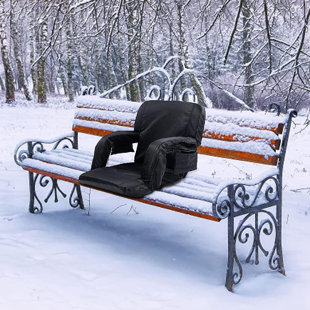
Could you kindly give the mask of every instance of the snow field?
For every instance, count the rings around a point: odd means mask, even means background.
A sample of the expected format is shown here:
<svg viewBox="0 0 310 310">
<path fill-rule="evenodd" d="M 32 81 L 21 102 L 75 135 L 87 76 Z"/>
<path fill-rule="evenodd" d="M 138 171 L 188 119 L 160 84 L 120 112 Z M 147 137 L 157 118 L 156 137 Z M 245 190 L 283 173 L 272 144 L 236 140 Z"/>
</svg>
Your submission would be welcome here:
<svg viewBox="0 0 310 310">
<path fill-rule="evenodd" d="M 297 118 L 289 144 L 284 172 L 283 243 L 286 277 L 269 270 L 266 259 L 262 258 L 259 266 L 244 266 L 243 280 L 235 289 L 235 294 L 229 293 L 224 286 L 226 266 L 227 244 L 226 220 L 216 223 L 138 203 L 91 190 L 90 216 L 87 216 L 89 189 L 82 189 L 87 210 L 72 210 L 66 199 L 59 198 L 60 202 L 55 204 L 50 200 L 41 215 L 33 215 L 27 212 L 28 204 L 28 174 L 13 162 L 13 153 L 18 141 L 33 137 L 48 139 L 71 131 L 74 108 L 64 108 L 64 103 L 52 103 L 47 107 L 19 104 L 14 107 L 0 106 L 0 284 L 0 309 L 7 309 L 206 309 L 210 308 L 223 309 L 229 308 L 246 309 L 298 309 L 305 310 L 310 308 L 310 242 L 310 190 L 297 190 L 310 187 L 310 128 L 294 136 L 302 128 L 303 118 Z M 199 171 L 209 177 L 226 176 L 228 170 L 249 180 L 262 172 L 262 166 L 199 156 Z M 80 146 L 91 152 L 98 137 L 81 136 Z M 69 194 L 68 184 L 58 184 Z M 38 192 L 45 198 L 47 190 Z"/>
</svg>

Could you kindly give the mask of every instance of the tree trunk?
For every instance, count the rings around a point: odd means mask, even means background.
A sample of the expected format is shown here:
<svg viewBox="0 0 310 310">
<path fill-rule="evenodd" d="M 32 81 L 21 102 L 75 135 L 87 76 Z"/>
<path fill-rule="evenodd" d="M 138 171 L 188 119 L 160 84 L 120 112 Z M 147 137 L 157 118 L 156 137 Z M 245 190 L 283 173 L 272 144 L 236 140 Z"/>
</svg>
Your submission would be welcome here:
<svg viewBox="0 0 310 310">
<path fill-rule="evenodd" d="M 180 3 L 177 1 L 175 1 L 177 9 L 178 23 L 177 21 L 178 27 L 178 35 L 179 33 L 178 42 L 178 55 L 184 59 L 184 62 L 180 61 L 179 62 L 179 72 L 183 71 L 183 63 L 185 64 L 185 68 L 189 68 L 190 64 L 188 52 L 188 45 L 186 41 L 185 34 L 184 23 L 183 18 L 184 20 L 184 5 Z M 180 88 L 178 88 L 178 92 L 181 94 L 183 90 L 187 88 L 186 81 L 182 78 L 181 77 L 180 84 Z M 177 98 L 175 99 L 180 99 L 181 101 L 181 98 Z"/>
<path fill-rule="evenodd" d="M 82 41 L 78 41 L 78 43 L 77 47 L 80 51 L 77 56 L 77 60 L 82 77 L 81 84 L 80 86 L 89 86 L 90 82 L 89 75 L 88 59 L 87 56 L 88 52 L 87 47 L 83 39 Z M 86 17 L 83 11 L 82 11 L 78 14 L 77 18 L 80 20 L 84 20 Z M 77 36 L 77 34 L 74 35 Z"/>
<path fill-rule="evenodd" d="M 0 87 L 3 92 L 5 90 L 5 86 L 3 81 L 1 77 L 0 75 Z"/>
<path fill-rule="evenodd" d="M 242 30 L 243 44 L 242 48 L 243 54 L 243 63 L 245 67 L 245 81 L 246 86 L 244 88 L 244 100 L 246 104 L 252 108 L 254 108 L 255 104 L 254 93 L 254 86 L 249 86 L 254 80 L 252 66 L 250 63 L 252 59 L 251 42 L 252 23 L 251 16 L 250 6 L 248 2 L 244 1 L 242 9 L 243 32 Z"/>
<path fill-rule="evenodd" d="M 126 63 L 126 55 L 122 54 L 124 53 L 119 52 L 119 65 L 121 81 L 120 83 L 122 84 L 126 82 L 128 79 L 128 71 Z M 126 98 L 124 99 L 130 100 L 130 91 L 128 86 L 126 86 L 125 89 Z M 119 38 L 118 41 L 118 47 L 120 48 L 120 52 L 122 49 L 123 43 Z"/>
<path fill-rule="evenodd" d="M 84 86 L 88 86 L 89 84 L 89 77 L 86 59 L 82 56 L 86 54 L 83 53 L 83 51 L 81 56 L 80 54 L 78 57 L 78 62 L 82 76 L 82 85 Z"/>
<path fill-rule="evenodd" d="M 14 80 L 13 73 L 9 59 L 9 49 L 7 43 L 7 39 L 5 29 L 6 26 L 5 23 L 4 0 L 0 0 L 0 37 L 1 49 L 2 61 L 4 68 L 5 77 L 6 99 L 6 103 L 11 103 L 15 101 L 15 95 Z"/>
<path fill-rule="evenodd" d="M 110 89 L 117 85 L 117 81 L 114 69 L 114 65 L 111 57 L 109 52 L 109 54 L 106 55 L 107 67 L 107 81 L 108 89 Z M 116 93 L 116 96 L 119 97 L 119 95 L 120 94 Z"/>
<path fill-rule="evenodd" d="M 114 68 L 113 58 L 112 60 L 111 52 L 113 52 L 113 48 L 112 44 L 113 40 L 109 40 L 109 33 L 110 29 L 108 27 L 105 32 L 105 40 L 109 46 L 107 44 L 105 48 L 106 68 L 106 76 L 107 82 L 106 80 L 107 88 L 108 89 L 110 89 L 117 85 L 117 80 Z M 119 97 L 119 95 L 117 92 L 115 96 Z M 111 94 L 114 95 L 115 95 L 115 94 Z"/>
<path fill-rule="evenodd" d="M 63 67 L 63 64 L 60 64 L 59 73 L 59 74 L 62 84 L 64 92 L 64 93 L 67 97 L 68 93 L 68 89 L 67 82 L 65 74 L 65 71 Z"/>
<path fill-rule="evenodd" d="M 38 91 L 38 103 L 46 103 L 47 98 L 46 97 L 46 91 L 45 70 L 45 61 L 46 63 L 45 55 L 43 55 L 44 49 L 46 45 L 47 39 L 47 20 L 43 21 L 41 27 L 41 31 L 39 39 L 39 54 L 40 59 L 38 62 L 37 69 L 37 73 L 38 81 L 37 79 Z"/>
<path fill-rule="evenodd" d="M 68 92 L 69 102 L 73 102 L 74 101 L 73 88 L 73 77 L 72 58 L 72 44 L 71 37 L 72 39 L 71 24 L 71 19 L 69 15 L 69 19 L 67 23 L 66 36 L 67 46 L 67 61 L 66 65 L 68 81 L 67 88 L 68 86 Z"/>
<path fill-rule="evenodd" d="M 46 65 L 47 73 L 45 76 L 46 76 L 46 81 L 48 93 L 53 94 L 57 93 L 56 92 L 56 85 L 55 80 L 56 82 L 55 73 L 55 67 L 51 58 L 49 58 Z"/>
<path fill-rule="evenodd" d="M 47 101 L 46 88 L 45 71 L 46 57 L 43 53 L 44 53 L 44 48 L 46 47 L 47 39 L 47 22 L 48 21 L 44 20 L 41 25 L 41 30 L 39 38 L 39 56 L 40 58 L 37 64 L 37 85 L 38 103 L 46 103 Z"/>
<path fill-rule="evenodd" d="M 21 87 L 27 100 L 32 100 L 32 98 L 30 94 L 25 76 L 24 66 L 22 60 L 21 54 L 20 39 L 17 29 L 16 21 L 14 11 L 14 9 L 11 9 L 10 21 L 11 31 L 11 36 L 14 48 L 14 52 L 16 64 L 17 65 L 18 77 L 19 87 Z"/>
<path fill-rule="evenodd" d="M 100 51 L 100 48 L 96 42 L 95 51 L 95 55 L 96 71 L 97 88 L 99 92 L 103 92 L 105 89 L 104 78 L 104 74 L 102 58 Z"/>
<path fill-rule="evenodd" d="M 35 26 L 34 19 L 35 13 L 33 12 L 31 12 L 30 17 L 30 28 L 29 38 L 30 52 L 30 71 L 33 87 L 32 92 L 33 94 L 37 94 L 37 75 L 36 68 L 34 65 L 33 67 L 35 55 L 35 39 L 33 38 L 37 38 L 37 27 Z"/>
<path fill-rule="evenodd" d="M 139 10 L 140 0 L 128 0 L 124 3 L 126 3 L 126 7 L 128 14 L 127 24 L 129 49 L 128 54 L 128 78 L 130 79 L 134 78 L 138 74 L 141 69 L 141 62 L 140 58 L 141 42 L 140 43 L 141 37 L 140 27 L 141 19 L 139 19 Z M 138 84 L 137 82 L 132 82 L 129 86 L 130 96 L 130 100 L 135 101 L 140 101 L 140 96 Z"/>
</svg>

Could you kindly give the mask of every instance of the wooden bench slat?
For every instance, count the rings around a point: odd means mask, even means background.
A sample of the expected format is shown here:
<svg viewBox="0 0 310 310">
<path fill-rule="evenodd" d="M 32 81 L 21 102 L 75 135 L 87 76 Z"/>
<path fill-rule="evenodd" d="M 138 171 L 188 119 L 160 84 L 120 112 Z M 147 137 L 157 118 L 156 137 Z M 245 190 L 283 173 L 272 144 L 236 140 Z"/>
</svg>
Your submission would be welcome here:
<svg viewBox="0 0 310 310">
<path fill-rule="evenodd" d="M 81 185 L 80 184 L 79 180 L 71 177 L 60 175 L 55 173 L 47 172 L 43 170 L 38 169 L 26 166 L 22 166 L 23 169 L 27 171 L 39 174 L 44 175 L 60 180 L 65 181 L 79 185 Z"/>
<path fill-rule="evenodd" d="M 257 129 L 262 130 L 267 130 L 275 132 L 277 134 L 282 134 L 286 120 L 286 116 L 278 116 L 271 114 L 266 115 L 266 114 L 262 112 L 258 112 L 254 113 L 249 111 L 231 111 L 212 109 L 208 109 L 206 115 L 206 122 L 211 123 L 231 124 L 235 124 L 241 127 L 248 127 Z"/>
<path fill-rule="evenodd" d="M 57 164 L 57 165 L 73 169 L 84 171 L 89 171 L 91 168 L 91 161 L 89 162 L 84 161 L 77 157 L 75 157 L 75 161 L 73 158 L 65 157 L 64 154 L 50 154 L 43 152 L 45 153 L 38 153 L 34 154 L 33 159 L 39 160 L 46 163 Z"/>
<path fill-rule="evenodd" d="M 90 121 L 95 121 L 100 123 L 104 123 L 114 125 L 129 127 L 134 127 L 134 121 L 123 121 L 115 119 L 106 119 L 100 118 L 82 117 L 75 117 L 75 119 Z"/>
<path fill-rule="evenodd" d="M 142 103 L 143 102 L 135 102 L 118 99 L 111 99 L 96 97 L 96 102 L 95 102 L 91 99 L 95 98 L 91 96 L 81 96 L 77 98 L 77 108 L 104 110 L 110 111 L 129 112 L 136 113 L 140 107 Z"/>
<path fill-rule="evenodd" d="M 148 199 L 132 199 L 134 200 L 148 204 L 149 204 L 166 209 L 167 209 L 181 213 L 187 214 L 190 215 L 218 222 L 222 219 L 217 218 L 206 213 L 201 213 L 184 209 L 181 209 L 176 207 L 172 205 L 168 205 L 162 204 L 158 202 Z"/>
<path fill-rule="evenodd" d="M 264 130 L 273 132 L 278 135 L 278 134 L 282 134 L 284 128 L 284 124 L 282 123 L 280 123 L 275 126 L 271 127 L 255 125 L 255 124 L 250 126 L 249 124 L 241 124 L 236 122 L 231 124 L 235 124 L 241 127 L 247 128 L 251 128 L 259 130 Z M 225 124 L 229 124 L 229 122 L 227 123 L 221 122 L 219 123 Z M 210 124 L 212 123 L 211 121 Z"/>
<path fill-rule="evenodd" d="M 99 129 L 93 128 L 82 126 L 75 126 L 73 129 L 73 131 L 82 133 L 89 134 L 97 136 L 104 136 L 108 134 L 112 133 L 112 131 L 110 131 Z"/>
<path fill-rule="evenodd" d="M 228 150 L 216 148 L 199 146 L 197 151 L 201 154 L 209 155 L 219 157 L 227 158 L 246 161 L 251 162 L 264 164 L 273 165 L 277 165 L 278 160 L 278 156 L 277 155 L 271 156 L 267 156 L 256 154 L 232 150 Z"/>
<path fill-rule="evenodd" d="M 239 141 L 243 139 L 244 139 L 245 142 L 248 137 L 249 140 L 258 141 L 262 140 L 263 139 L 259 137 L 249 136 L 242 136 L 240 140 L 240 135 L 236 134 L 229 135 L 219 134 L 221 133 L 216 133 L 209 131 L 204 131 L 203 137 L 206 138 L 224 141 L 228 141 L 232 142 Z M 269 142 L 272 147 L 277 150 L 280 148 L 281 140 L 279 139 L 273 139 L 265 142 Z"/>
</svg>

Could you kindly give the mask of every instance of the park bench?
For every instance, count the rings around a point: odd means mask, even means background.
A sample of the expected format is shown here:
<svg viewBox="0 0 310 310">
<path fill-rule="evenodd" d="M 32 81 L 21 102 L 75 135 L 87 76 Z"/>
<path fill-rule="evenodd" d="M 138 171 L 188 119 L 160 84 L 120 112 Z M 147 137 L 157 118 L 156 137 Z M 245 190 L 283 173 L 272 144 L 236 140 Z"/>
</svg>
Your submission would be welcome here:
<svg viewBox="0 0 310 310">
<path fill-rule="evenodd" d="M 231 291 L 234 285 L 240 282 L 243 272 L 241 261 L 236 249 L 238 244 L 250 243 L 250 249 L 245 261 L 259 264 L 259 253 L 262 252 L 268 259 L 270 268 L 284 274 L 281 235 L 282 190 L 282 179 L 284 159 L 286 151 L 292 118 L 297 114 L 292 110 L 285 115 L 271 113 L 244 111 L 226 111 L 214 109 L 206 109 L 206 117 L 202 142 L 198 149 L 199 156 L 203 155 L 220 157 L 226 160 L 235 160 L 234 166 L 245 161 L 268 168 L 262 174 L 251 179 L 240 180 L 229 174 L 223 180 L 215 175 L 204 175 L 198 172 L 191 172 L 182 180 L 174 185 L 165 187 L 142 198 L 128 198 L 147 204 L 218 222 L 226 218 L 228 219 L 228 255 L 226 281 L 226 288 Z M 72 183 L 73 187 L 69 197 L 69 202 L 72 207 L 84 208 L 79 177 L 84 172 L 90 170 L 93 154 L 79 149 L 78 144 L 79 133 L 101 136 L 120 130 L 132 130 L 137 112 L 141 103 L 101 98 L 97 96 L 82 96 L 77 99 L 77 106 L 73 122 L 73 133 L 51 140 L 30 140 L 19 144 L 15 149 L 15 162 L 29 173 L 30 200 L 28 209 L 32 213 L 40 213 L 43 209 L 43 204 L 36 191 L 36 186 L 46 187 L 49 181 L 52 187 L 43 202 L 48 201 L 53 194 L 58 202 L 57 193 L 66 196 L 58 184 L 59 180 Z M 262 241 L 262 236 L 273 236 L 271 250 L 267 251 Z M 121 158 L 110 156 L 108 165 L 121 163 Z M 237 225 L 236 217 L 242 220 Z"/>
</svg>

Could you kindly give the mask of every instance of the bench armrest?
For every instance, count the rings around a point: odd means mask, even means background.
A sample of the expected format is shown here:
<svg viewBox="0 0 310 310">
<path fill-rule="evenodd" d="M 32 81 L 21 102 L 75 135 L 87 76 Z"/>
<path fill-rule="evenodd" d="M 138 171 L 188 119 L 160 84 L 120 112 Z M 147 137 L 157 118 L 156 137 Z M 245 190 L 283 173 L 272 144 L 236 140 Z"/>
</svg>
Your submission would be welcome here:
<svg viewBox="0 0 310 310">
<path fill-rule="evenodd" d="M 167 138 L 159 139 L 150 144 L 146 152 L 143 165 L 142 174 L 142 178 L 151 190 L 155 190 L 161 188 L 163 177 L 166 171 L 167 167 L 171 169 L 173 174 L 178 175 L 186 174 L 189 171 L 197 169 L 197 143 L 195 139 L 190 137 L 171 137 Z"/>
<path fill-rule="evenodd" d="M 237 216 L 257 209 L 263 208 L 274 205 L 280 202 L 282 189 L 281 183 L 281 179 L 278 168 L 274 168 L 267 172 L 262 174 L 255 179 L 242 182 L 220 183 L 217 188 L 213 203 L 213 214 L 220 218 L 226 218 L 232 211 L 236 217 Z"/>
<path fill-rule="evenodd" d="M 21 166 L 24 159 L 28 158 L 32 158 L 33 154 L 37 152 L 41 153 L 45 151 L 44 144 L 54 144 L 51 149 L 64 148 L 70 148 L 68 147 L 74 148 L 75 143 L 74 138 L 74 132 L 72 132 L 67 134 L 56 137 L 52 139 L 47 139 L 29 138 L 18 143 L 14 151 L 14 159 L 17 165 Z"/>
<path fill-rule="evenodd" d="M 91 170 L 98 168 L 105 167 L 108 160 L 110 154 L 116 154 L 120 153 L 133 152 L 132 144 L 138 142 L 139 138 L 139 133 L 132 131 L 117 131 L 112 133 L 101 138 L 97 144 L 95 148 L 94 155 L 92 163 Z"/>
</svg>

